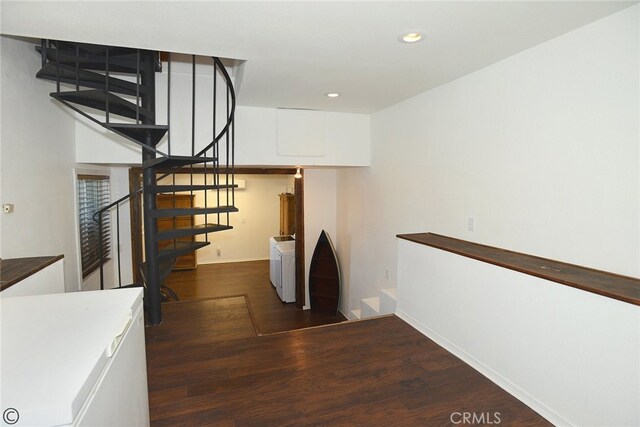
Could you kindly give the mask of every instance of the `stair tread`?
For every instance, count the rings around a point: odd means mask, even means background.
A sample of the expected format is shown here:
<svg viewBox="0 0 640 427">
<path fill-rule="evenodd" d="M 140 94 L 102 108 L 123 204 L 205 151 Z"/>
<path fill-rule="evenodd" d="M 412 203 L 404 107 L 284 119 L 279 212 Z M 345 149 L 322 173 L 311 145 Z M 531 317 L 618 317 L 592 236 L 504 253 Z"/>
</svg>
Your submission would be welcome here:
<svg viewBox="0 0 640 427">
<path fill-rule="evenodd" d="M 160 231 L 156 235 L 156 240 L 161 241 L 175 238 L 192 236 L 211 232 L 215 232 L 233 229 L 232 226 L 220 224 L 199 224 L 193 226 L 177 227 Z"/>
<path fill-rule="evenodd" d="M 361 300 L 361 301 L 377 311 L 379 311 L 380 303 L 380 298 L 378 297 L 371 297 L 369 298 L 365 298 Z"/>
<path fill-rule="evenodd" d="M 181 184 L 179 185 L 159 185 L 149 186 L 145 189 L 153 193 L 169 193 L 185 191 L 211 190 L 222 189 L 229 189 L 233 187 L 237 188 L 237 184 L 233 185 L 197 185 Z"/>
<path fill-rule="evenodd" d="M 382 288 L 380 294 L 380 314 L 391 314 L 396 311 L 397 301 L 397 288 Z"/>
<path fill-rule="evenodd" d="M 380 315 L 380 297 L 371 297 L 367 298 L 361 299 L 361 307 L 362 317 L 365 318 L 372 317 Z"/>
<path fill-rule="evenodd" d="M 62 51 L 68 52 L 71 54 L 75 54 L 77 45 L 79 49 L 80 54 L 100 55 L 101 56 L 106 53 L 108 47 L 110 56 L 135 55 L 137 50 L 135 48 L 111 46 L 83 43 L 60 41 L 51 41 Z"/>
<path fill-rule="evenodd" d="M 160 157 L 144 162 L 143 165 L 144 168 L 153 167 L 167 167 L 186 166 L 201 163 L 215 162 L 217 159 L 212 157 L 192 156 L 169 156 L 167 157 Z"/>
<path fill-rule="evenodd" d="M 383 288 L 385 289 L 381 289 L 381 293 L 385 295 L 394 300 L 397 300 L 397 288 Z"/>
<path fill-rule="evenodd" d="M 169 217 L 185 215 L 199 215 L 217 213 L 227 213 L 238 212 L 238 208 L 234 206 L 219 206 L 215 207 L 183 208 L 165 208 L 150 210 L 149 213 L 151 216 L 156 218 L 163 217 Z"/>
<path fill-rule="evenodd" d="M 182 255 L 189 253 L 206 246 L 210 244 L 210 242 L 201 242 L 173 242 L 159 250 L 158 260 L 162 260 L 171 259 L 176 257 Z"/>
<path fill-rule="evenodd" d="M 83 52 L 77 58 L 74 50 L 64 49 L 46 48 L 46 57 L 48 60 L 75 67 L 76 63 L 84 69 L 98 70 L 105 71 L 106 69 L 104 56 L 100 55 Z M 113 72 L 128 73 L 136 74 L 138 70 L 137 63 L 137 57 L 135 53 L 129 54 L 121 54 L 114 57 L 110 50 L 109 70 Z M 41 46 L 35 46 L 38 52 L 42 51 Z M 141 55 L 141 65 L 144 61 L 144 55 Z"/>
<path fill-rule="evenodd" d="M 127 129 L 131 128 L 131 129 L 154 130 L 169 130 L 169 125 L 153 124 L 147 124 L 125 123 L 108 123 L 107 126 L 120 129 Z"/>
<path fill-rule="evenodd" d="M 171 230 L 195 229 L 214 228 L 221 227 L 228 228 L 232 228 L 231 226 L 220 224 L 206 223 L 208 224 L 199 224 L 192 226 L 176 227 Z"/>
<path fill-rule="evenodd" d="M 93 90 L 70 91 L 62 92 L 54 92 L 50 95 L 56 99 L 83 105 L 92 108 L 104 111 L 106 110 L 106 100 L 109 99 L 109 113 L 121 116 L 136 119 L 136 105 L 118 96 L 111 93 L 107 93 L 103 90 L 95 89 Z M 142 118 L 154 119 L 154 115 L 150 111 L 143 107 L 138 107 L 139 117 Z"/>
<path fill-rule="evenodd" d="M 160 142 L 169 129 L 168 125 L 149 125 L 122 123 L 108 123 L 103 125 L 104 127 L 133 141 L 142 145 L 147 145 L 147 138 L 151 137 L 151 146 L 154 147 Z"/>
<path fill-rule="evenodd" d="M 76 71 L 75 66 L 60 64 L 59 71 L 55 62 L 47 62 L 35 76 L 38 78 L 55 81 L 60 77 L 61 82 L 72 84 L 76 84 Z M 105 75 L 83 69 L 79 69 L 77 73 L 78 81 L 79 86 L 89 87 L 97 89 L 106 89 Z M 149 89 L 145 86 L 140 86 L 138 90 L 136 83 L 110 76 L 109 79 L 109 91 L 132 95 L 136 95 L 136 92 L 143 93 Z"/>
</svg>

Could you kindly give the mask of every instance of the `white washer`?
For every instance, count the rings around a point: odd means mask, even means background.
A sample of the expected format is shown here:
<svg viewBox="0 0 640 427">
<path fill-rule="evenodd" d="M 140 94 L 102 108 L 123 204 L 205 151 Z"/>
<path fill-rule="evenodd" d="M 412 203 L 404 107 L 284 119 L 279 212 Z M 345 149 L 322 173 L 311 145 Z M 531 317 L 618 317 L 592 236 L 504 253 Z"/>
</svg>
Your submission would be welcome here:
<svg viewBox="0 0 640 427">
<path fill-rule="evenodd" d="M 276 245 L 283 242 L 295 241 L 292 236 L 273 236 L 269 239 L 270 247 L 270 281 L 272 285 L 276 288 L 281 287 L 281 279 L 280 262 L 281 264 L 280 253 L 276 249 Z"/>
<path fill-rule="evenodd" d="M 276 244 L 276 251 L 278 252 L 280 260 L 280 267 L 279 269 L 280 277 L 275 279 L 277 280 L 276 290 L 280 298 L 286 303 L 295 302 L 295 241 L 288 241 Z"/>
<path fill-rule="evenodd" d="M 278 264 L 280 263 L 279 254 L 277 250 L 276 251 L 276 246 L 278 242 L 275 237 L 271 237 L 270 240 L 270 281 L 272 285 L 276 288 L 278 287 L 280 274 L 278 270 L 279 268 Z"/>
</svg>

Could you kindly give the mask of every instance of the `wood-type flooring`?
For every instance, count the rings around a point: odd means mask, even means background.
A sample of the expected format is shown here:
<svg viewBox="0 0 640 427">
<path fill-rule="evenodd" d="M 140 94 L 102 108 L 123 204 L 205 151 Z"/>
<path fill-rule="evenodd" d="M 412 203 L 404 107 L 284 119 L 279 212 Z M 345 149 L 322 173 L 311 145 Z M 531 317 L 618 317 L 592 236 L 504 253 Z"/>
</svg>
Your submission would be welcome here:
<svg viewBox="0 0 640 427">
<path fill-rule="evenodd" d="M 274 287 L 269 282 L 269 260 L 232 263 L 206 264 L 200 265 L 195 270 L 175 271 L 169 275 L 165 284 L 176 292 L 181 301 L 185 301 L 215 297 L 224 297 L 246 295 L 251 310 L 255 321 L 258 334 L 267 334 L 307 327 L 335 323 L 346 320 L 341 314 L 337 317 L 329 314 L 313 313 L 309 310 L 297 310 L 294 303 L 285 304 L 278 297 Z"/>
<path fill-rule="evenodd" d="M 550 425 L 546 420 L 460 360 L 394 316 L 280 332 L 324 322 L 307 312 L 299 313 L 292 304 L 281 304 L 268 281 L 268 262 L 256 262 L 250 269 L 231 264 L 201 266 L 194 272 L 172 273 L 168 283 L 183 300 L 163 305 L 163 324 L 145 329 L 151 426 L 427 426 L 460 425 L 464 417 L 477 422 L 463 425 L 484 425 L 527 426 Z"/>
<path fill-rule="evenodd" d="M 152 426 L 416 426 L 452 425 L 468 412 L 484 420 L 510 426 L 550 425 L 546 420 L 470 367 L 396 317 L 392 316 L 262 336 L 252 334 L 248 312 L 239 298 L 178 303 L 166 310 L 164 325 L 147 329 L 147 352 Z M 206 312 L 212 308 L 220 309 L 218 316 Z M 211 331 L 207 330 L 204 319 L 208 319 Z M 195 318 L 193 329 L 187 326 Z"/>
</svg>

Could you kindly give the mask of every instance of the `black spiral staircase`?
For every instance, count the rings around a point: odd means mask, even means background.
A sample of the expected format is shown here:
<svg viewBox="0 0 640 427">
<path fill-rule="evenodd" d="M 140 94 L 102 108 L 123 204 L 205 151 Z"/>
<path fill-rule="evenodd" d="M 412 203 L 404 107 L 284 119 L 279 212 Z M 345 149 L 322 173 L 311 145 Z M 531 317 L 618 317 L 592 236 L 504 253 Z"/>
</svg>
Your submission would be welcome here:
<svg viewBox="0 0 640 427">
<path fill-rule="evenodd" d="M 145 302 L 148 324 L 157 325 L 162 322 L 162 307 L 164 280 L 173 267 L 177 256 L 189 253 L 209 244 L 208 233 L 231 229 L 228 213 L 236 212 L 234 193 L 234 130 L 235 92 L 229 75 L 219 58 L 210 57 L 213 87 L 212 99 L 213 109 L 211 139 L 202 144 L 195 140 L 196 76 L 196 56 L 191 56 L 193 78 L 191 111 L 183 112 L 181 119 L 190 119 L 192 126 L 191 153 L 171 154 L 171 55 L 167 54 L 165 61 L 167 68 L 167 124 L 158 124 L 156 114 L 156 73 L 163 72 L 159 52 L 137 49 L 62 41 L 44 40 L 35 48 L 42 56 L 42 67 L 35 77 L 56 82 L 56 91 L 50 94 L 53 98 L 93 122 L 142 147 L 143 187 L 124 196 L 97 212 L 94 217 L 102 230 L 103 217 L 115 212 L 117 225 L 117 248 L 119 248 L 120 204 L 142 193 L 145 261 L 139 266 L 144 282 Z M 190 208 L 156 208 L 157 193 L 191 192 L 204 191 L 206 206 Z M 194 226 L 157 231 L 157 218 L 203 214 L 204 221 Z M 176 184 L 176 174 L 186 172 L 191 175 L 190 184 Z M 204 184 L 193 184 L 193 172 L 205 173 Z M 226 120 L 217 126 L 216 120 L 217 110 L 225 113 Z M 182 238 L 204 234 L 205 240 L 190 239 L 186 243 Z M 101 266 L 100 275 L 101 289 L 104 289 L 104 274 Z M 224 158 L 220 159 L 220 145 L 224 145 Z M 220 85 L 226 92 L 217 93 Z M 222 97 L 226 105 L 218 106 Z M 118 271 L 119 286 L 123 285 Z M 118 251 L 118 270 L 121 265 Z M 218 75 L 223 79 L 218 86 Z M 207 198 L 209 192 L 215 193 Z"/>
</svg>

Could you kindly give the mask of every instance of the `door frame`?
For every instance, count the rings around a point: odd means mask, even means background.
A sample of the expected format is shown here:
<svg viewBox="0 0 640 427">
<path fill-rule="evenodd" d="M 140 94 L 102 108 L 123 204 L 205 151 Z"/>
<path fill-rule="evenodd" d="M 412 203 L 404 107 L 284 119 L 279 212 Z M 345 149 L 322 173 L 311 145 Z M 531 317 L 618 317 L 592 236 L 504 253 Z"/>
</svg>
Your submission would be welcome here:
<svg viewBox="0 0 640 427">
<path fill-rule="evenodd" d="M 295 225 L 296 237 L 295 241 L 296 273 L 296 309 L 303 309 L 305 304 L 305 259 L 304 242 L 305 238 L 304 231 L 304 170 L 301 169 L 302 178 L 294 178 L 295 206 Z M 134 283 L 142 283 L 142 275 L 138 267 L 142 261 L 142 198 L 140 193 L 136 193 L 131 199 L 130 205 L 131 221 L 131 248 Z M 292 175 L 296 174 L 296 168 L 236 167 L 233 173 L 247 175 Z M 135 193 L 142 185 L 142 167 L 130 167 L 129 172 L 129 193 Z M 188 169 L 181 171 L 173 171 L 177 173 L 190 174 L 192 170 Z M 157 170 L 157 174 L 162 174 L 170 170 Z M 193 172 L 200 172 L 197 168 L 193 168 Z M 224 168 L 219 171 L 223 174 L 226 172 Z M 201 168 L 203 174 L 205 168 Z"/>
</svg>

